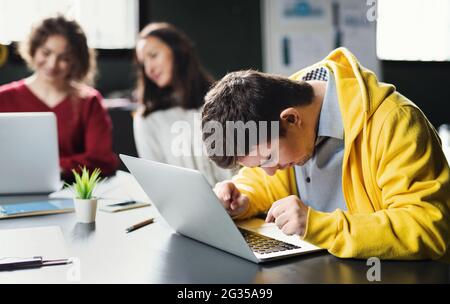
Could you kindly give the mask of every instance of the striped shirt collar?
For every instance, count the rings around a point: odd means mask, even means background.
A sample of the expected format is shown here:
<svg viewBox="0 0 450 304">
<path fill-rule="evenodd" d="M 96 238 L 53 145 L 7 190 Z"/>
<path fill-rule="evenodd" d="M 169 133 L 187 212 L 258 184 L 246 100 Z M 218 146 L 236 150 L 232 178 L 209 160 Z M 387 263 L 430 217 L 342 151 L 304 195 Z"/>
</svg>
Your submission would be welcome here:
<svg viewBox="0 0 450 304">
<path fill-rule="evenodd" d="M 329 70 L 324 67 L 320 67 L 306 73 L 302 78 L 303 81 L 314 80 L 327 81 L 326 91 L 320 113 L 317 135 L 316 146 L 324 138 L 331 137 L 343 140 L 344 138 L 344 133 L 342 119 L 339 106 L 335 81 L 334 77 Z"/>
</svg>

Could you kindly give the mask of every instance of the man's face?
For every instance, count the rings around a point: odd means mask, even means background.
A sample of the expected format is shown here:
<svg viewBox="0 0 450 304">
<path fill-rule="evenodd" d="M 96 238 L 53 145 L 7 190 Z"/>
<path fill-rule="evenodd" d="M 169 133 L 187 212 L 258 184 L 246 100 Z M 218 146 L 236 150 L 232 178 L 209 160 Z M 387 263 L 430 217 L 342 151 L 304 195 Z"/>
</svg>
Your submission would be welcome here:
<svg viewBox="0 0 450 304">
<path fill-rule="evenodd" d="M 314 152 L 315 135 L 315 128 L 309 128 L 309 126 L 301 125 L 285 125 L 286 131 L 285 136 L 271 140 L 271 142 L 260 144 L 256 146 L 251 150 L 250 154 L 244 157 L 240 158 L 239 162 L 244 166 L 249 167 L 260 167 L 269 175 L 274 175 L 278 169 L 280 170 L 297 165 L 303 166 L 312 156 Z"/>
</svg>

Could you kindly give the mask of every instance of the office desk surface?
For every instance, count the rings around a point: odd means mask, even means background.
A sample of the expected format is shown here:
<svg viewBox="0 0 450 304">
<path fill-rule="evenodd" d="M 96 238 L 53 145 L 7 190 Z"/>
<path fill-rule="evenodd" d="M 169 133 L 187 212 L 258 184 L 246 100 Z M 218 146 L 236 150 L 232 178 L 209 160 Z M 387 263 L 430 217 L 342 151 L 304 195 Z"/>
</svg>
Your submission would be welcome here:
<svg viewBox="0 0 450 304">
<path fill-rule="evenodd" d="M 9 272 L 0 272 L 0 283 L 32 282 L 47 283 L 178 283 L 368 283 L 367 274 L 372 265 L 366 265 L 366 260 L 350 260 L 337 258 L 325 252 L 311 254 L 259 265 L 174 233 L 152 206 L 118 213 L 97 212 L 96 224 L 77 224 L 74 213 L 40 216 L 35 217 L 0 220 L 0 229 L 6 229 L 55 225 L 61 227 L 70 256 L 78 258 L 77 269 L 72 265 L 67 265 Z M 450 283 L 450 266 L 441 262 L 425 261 L 410 262 L 392 261 L 381 261 L 381 283 Z M 129 226 L 156 215 L 156 222 L 128 234 L 124 231 Z"/>
</svg>

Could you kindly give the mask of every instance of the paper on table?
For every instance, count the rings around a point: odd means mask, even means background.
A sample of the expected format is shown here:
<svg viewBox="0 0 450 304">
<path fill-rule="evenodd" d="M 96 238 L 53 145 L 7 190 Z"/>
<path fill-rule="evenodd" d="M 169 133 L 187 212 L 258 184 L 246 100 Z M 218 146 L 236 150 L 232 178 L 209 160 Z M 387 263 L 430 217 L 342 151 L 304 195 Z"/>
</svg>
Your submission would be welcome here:
<svg viewBox="0 0 450 304">
<path fill-rule="evenodd" d="M 28 258 L 36 256 L 41 256 L 45 259 L 64 259 L 69 258 L 76 261 L 76 257 L 69 256 L 65 241 L 60 227 L 54 226 L 47 226 L 45 227 L 40 227 L 13 229 L 4 229 L 0 230 L 0 259 L 9 258 Z M 27 269 L 12 271 L 0 271 L 0 284 L 27 283 L 63 283 L 77 280 L 76 271 L 74 276 L 73 268 L 76 264 L 69 264 L 57 266 L 44 267 L 33 269 Z"/>
<path fill-rule="evenodd" d="M 22 258 L 37 256 L 42 256 L 46 259 L 51 259 L 68 258 L 65 241 L 60 228 L 56 226 L 47 226 L 45 227 L 22 228 L 18 229 L 4 229 L 0 230 L 0 251 L 0 259 L 13 257 Z"/>
</svg>

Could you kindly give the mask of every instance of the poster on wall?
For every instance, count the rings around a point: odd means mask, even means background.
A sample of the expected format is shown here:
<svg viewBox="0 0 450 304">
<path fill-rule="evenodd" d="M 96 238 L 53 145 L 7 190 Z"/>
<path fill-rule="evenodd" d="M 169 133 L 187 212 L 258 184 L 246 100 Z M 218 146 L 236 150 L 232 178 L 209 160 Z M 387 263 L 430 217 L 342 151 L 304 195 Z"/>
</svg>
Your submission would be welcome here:
<svg viewBox="0 0 450 304">
<path fill-rule="evenodd" d="M 376 54 L 376 22 L 368 17 L 367 13 L 370 8 L 364 1 L 356 0 L 339 0 L 338 17 L 338 21 L 337 28 L 340 32 L 341 38 L 339 46 L 343 46 L 349 49 L 358 59 L 363 66 L 373 71 L 378 75 L 380 75 L 379 61 Z"/>
<path fill-rule="evenodd" d="M 278 17 L 278 20 L 282 25 L 287 26 L 291 25 L 312 27 L 319 26 L 331 26 L 331 8 L 329 0 L 281 0 L 279 1 L 274 1 L 277 5 L 276 9 Z"/>
<path fill-rule="evenodd" d="M 317 30 L 306 32 L 299 32 L 287 34 L 282 37 L 280 43 L 282 50 L 281 62 L 278 64 L 285 69 L 288 74 L 294 73 L 303 68 L 321 60 L 333 49 L 333 31 L 324 29 L 322 30 Z"/>
<path fill-rule="evenodd" d="M 303 68 L 312 64 L 324 58 L 333 48 L 332 15 L 330 0 L 282 0 L 276 1 L 266 0 L 264 3 L 264 15 L 263 27 L 264 33 L 263 40 L 265 44 L 264 54 L 265 70 L 277 74 L 288 76 Z"/>
<path fill-rule="evenodd" d="M 345 46 L 356 55 L 362 65 L 379 74 L 379 62 L 376 56 L 376 40 L 375 21 L 367 18 L 368 12 L 371 8 L 366 1 L 356 0 L 263 0 L 263 40 L 264 48 L 263 52 L 264 64 L 264 71 L 288 76 L 303 68 L 321 60 L 334 49 L 340 46 Z"/>
</svg>

